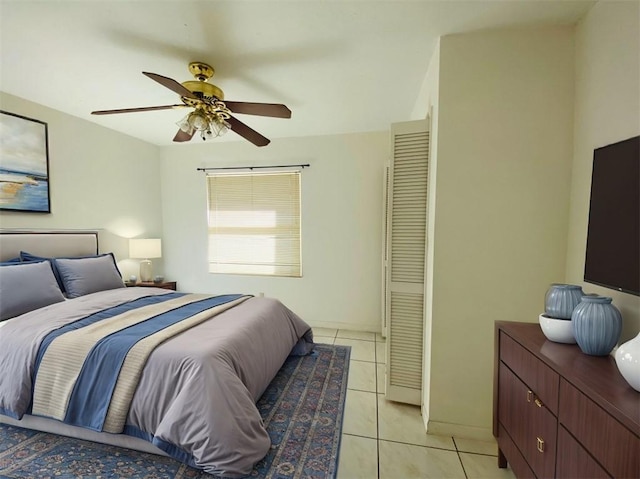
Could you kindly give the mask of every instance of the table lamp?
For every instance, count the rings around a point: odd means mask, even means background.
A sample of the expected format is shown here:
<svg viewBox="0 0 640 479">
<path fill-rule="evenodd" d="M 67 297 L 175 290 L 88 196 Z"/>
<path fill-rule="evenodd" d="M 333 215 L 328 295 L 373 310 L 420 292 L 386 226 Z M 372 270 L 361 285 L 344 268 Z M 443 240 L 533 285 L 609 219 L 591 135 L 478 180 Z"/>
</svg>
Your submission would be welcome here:
<svg viewBox="0 0 640 479">
<path fill-rule="evenodd" d="M 153 273 L 152 263 L 150 258 L 161 258 L 161 239 L 130 239 L 129 245 L 131 258 L 142 259 L 140 263 L 140 280 L 144 282 L 152 281 Z"/>
</svg>

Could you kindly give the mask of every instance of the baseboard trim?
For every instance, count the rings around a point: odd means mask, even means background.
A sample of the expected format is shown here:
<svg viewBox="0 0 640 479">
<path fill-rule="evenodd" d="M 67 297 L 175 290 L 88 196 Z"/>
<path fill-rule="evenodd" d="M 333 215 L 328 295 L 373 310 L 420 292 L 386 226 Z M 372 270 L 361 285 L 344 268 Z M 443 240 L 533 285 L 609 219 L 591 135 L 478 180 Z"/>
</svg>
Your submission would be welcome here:
<svg viewBox="0 0 640 479">
<path fill-rule="evenodd" d="M 313 322 L 307 321 L 311 327 L 338 329 L 348 330 L 355 331 L 362 331 L 369 332 L 380 333 L 381 329 L 380 325 L 376 323 L 359 323 L 359 324 L 339 322 L 323 321 L 315 321 Z"/>
<path fill-rule="evenodd" d="M 494 440 L 493 434 L 491 429 L 450 423 L 441 422 L 429 420 L 427 426 L 427 433 L 435 435 L 452 436 L 483 441 L 490 441 Z"/>
<path fill-rule="evenodd" d="M 429 421 L 428 411 L 426 409 L 423 403 L 421 406 L 421 416 L 425 430 L 426 431 L 428 431 Z"/>
</svg>

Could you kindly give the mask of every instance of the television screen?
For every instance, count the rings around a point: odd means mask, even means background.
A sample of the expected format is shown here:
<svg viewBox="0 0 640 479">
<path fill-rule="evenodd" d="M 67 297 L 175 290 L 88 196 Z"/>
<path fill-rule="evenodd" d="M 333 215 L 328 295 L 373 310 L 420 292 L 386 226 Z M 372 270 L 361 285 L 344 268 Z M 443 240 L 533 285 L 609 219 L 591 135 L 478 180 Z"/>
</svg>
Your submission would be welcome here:
<svg viewBox="0 0 640 479">
<path fill-rule="evenodd" d="M 593 166 L 584 281 L 640 296 L 640 136 L 594 150 Z"/>
</svg>

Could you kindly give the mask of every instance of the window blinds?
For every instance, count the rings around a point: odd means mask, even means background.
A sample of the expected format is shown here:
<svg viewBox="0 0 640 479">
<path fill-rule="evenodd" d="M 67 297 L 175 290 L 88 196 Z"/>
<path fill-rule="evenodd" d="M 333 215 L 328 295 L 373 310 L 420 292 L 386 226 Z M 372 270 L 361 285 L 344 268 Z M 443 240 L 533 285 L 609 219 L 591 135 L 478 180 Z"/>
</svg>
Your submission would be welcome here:
<svg viewBox="0 0 640 479">
<path fill-rule="evenodd" d="M 218 273 L 301 277 L 300 171 L 261 173 L 226 173 L 207 176 L 208 195 L 209 255 L 209 272 Z"/>
</svg>

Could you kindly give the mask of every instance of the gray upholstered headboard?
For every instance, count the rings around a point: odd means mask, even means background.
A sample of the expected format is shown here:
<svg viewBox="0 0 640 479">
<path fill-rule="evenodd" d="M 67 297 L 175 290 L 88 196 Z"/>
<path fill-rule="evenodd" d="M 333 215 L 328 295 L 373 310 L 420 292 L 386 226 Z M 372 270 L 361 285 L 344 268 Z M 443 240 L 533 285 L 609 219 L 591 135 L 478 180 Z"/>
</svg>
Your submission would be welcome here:
<svg viewBox="0 0 640 479">
<path fill-rule="evenodd" d="M 0 262 L 19 256 L 20 251 L 26 251 L 35 255 L 46 257 L 69 257 L 93 255 L 98 253 L 98 233 L 94 231 L 35 231 L 0 229 Z"/>
</svg>

